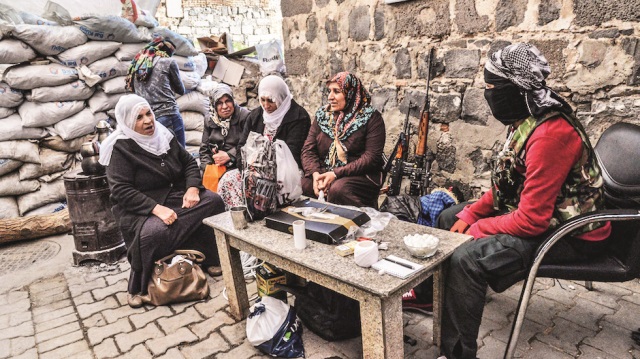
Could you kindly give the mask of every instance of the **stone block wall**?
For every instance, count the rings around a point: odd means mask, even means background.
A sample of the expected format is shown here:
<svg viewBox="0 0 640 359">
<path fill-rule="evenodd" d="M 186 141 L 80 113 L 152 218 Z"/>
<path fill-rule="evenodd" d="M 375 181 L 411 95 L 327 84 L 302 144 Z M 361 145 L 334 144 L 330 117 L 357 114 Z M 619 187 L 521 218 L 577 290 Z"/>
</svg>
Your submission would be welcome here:
<svg viewBox="0 0 640 359">
<path fill-rule="evenodd" d="M 274 39 L 282 39 L 280 0 L 162 0 L 155 15 L 161 24 L 193 40 L 197 44 L 196 38 L 225 33 L 231 36 L 232 40 L 248 46 L 259 44 Z"/>
<path fill-rule="evenodd" d="M 436 159 L 433 165 L 433 186 L 459 185 L 467 197 L 476 197 L 489 188 L 489 166 L 492 149 L 505 140 L 506 128 L 492 117 L 483 96 L 483 65 L 488 54 L 510 43 L 526 41 L 535 44 L 549 60 L 553 71 L 547 83 L 568 99 L 586 128 L 593 143 L 606 128 L 615 122 L 624 121 L 640 124 L 640 0 L 416 0 L 386 5 L 382 0 L 281 0 L 288 81 L 296 100 L 313 114 L 327 96 L 323 93 L 324 83 L 332 74 L 345 70 L 354 72 L 361 78 L 372 95 L 374 106 L 382 112 L 387 128 L 387 144 L 385 153 L 389 154 L 402 126 L 409 102 L 420 106 L 411 110 L 412 122 L 417 127 L 419 110 L 424 102 L 427 57 L 430 47 L 436 48 L 430 91 L 432 115 L 428 144 Z M 418 136 L 413 136 L 411 143 L 414 147 Z"/>
</svg>

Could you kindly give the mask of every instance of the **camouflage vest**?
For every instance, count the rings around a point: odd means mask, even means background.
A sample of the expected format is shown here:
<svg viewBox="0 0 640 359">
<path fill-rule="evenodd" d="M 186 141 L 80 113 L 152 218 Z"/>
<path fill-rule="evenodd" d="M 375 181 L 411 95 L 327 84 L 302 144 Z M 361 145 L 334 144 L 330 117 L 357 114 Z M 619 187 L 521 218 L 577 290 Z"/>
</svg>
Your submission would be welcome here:
<svg viewBox="0 0 640 359">
<path fill-rule="evenodd" d="M 518 206 L 526 177 L 516 168 L 525 169 L 525 149 L 527 141 L 537 127 L 550 118 L 561 116 L 575 128 L 581 138 L 583 145 L 582 156 L 571 169 L 556 199 L 554 211 L 548 229 L 554 229 L 560 224 L 578 215 L 594 211 L 603 208 L 604 204 L 601 172 L 596 160 L 594 152 L 584 129 L 575 116 L 557 112 L 553 112 L 538 120 L 532 117 L 528 118 L 514 130 L 510 128 L 510 138 L 502 151 L 494 157 L 494 166 L 492 174 L 492 186 L 494 209 L 506 213 L 514 211 Z M 571 234 L 575 235 L 587 232 L 602 226 L 604 223 L 593 223 L 576 230 Z M 563 156 L 559 152 L 556 156 Z"/>
</svg>

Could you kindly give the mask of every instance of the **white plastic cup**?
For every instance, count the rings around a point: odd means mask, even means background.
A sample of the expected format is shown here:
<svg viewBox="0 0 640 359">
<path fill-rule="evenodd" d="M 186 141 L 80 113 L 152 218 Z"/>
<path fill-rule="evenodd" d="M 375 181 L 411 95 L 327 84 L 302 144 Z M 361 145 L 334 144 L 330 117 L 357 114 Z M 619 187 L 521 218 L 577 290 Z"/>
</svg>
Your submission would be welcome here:
<svg viewBox="0 0 640 359">
<path fill-rule="evenodd" d="M 292 223 L 293 227 L 294 245 L 295 249 L 305 249 L 307 244 L 306 241 L 306 237 L 305 220 L 297 220 Z"/>
<path fill-rule="evenodd" d="M 379 257 L 378 249 L 378 245 L 373 241 L 368 240 L 366 241 L 362 241 L 357 243 L 354 250 L 354 260 L 358 266 L 365 267 L 365 268 L 369 267 L 378 261 Z"/>
</svg>

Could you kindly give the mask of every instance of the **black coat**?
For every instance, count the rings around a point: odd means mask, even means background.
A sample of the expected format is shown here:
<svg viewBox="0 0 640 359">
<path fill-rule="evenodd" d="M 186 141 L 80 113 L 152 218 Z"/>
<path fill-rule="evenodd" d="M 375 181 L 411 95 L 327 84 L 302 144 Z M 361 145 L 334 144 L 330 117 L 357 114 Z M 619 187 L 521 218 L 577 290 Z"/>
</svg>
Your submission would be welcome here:
<svg viewBox="0 0 640 359">
<path fill-rule="evenodd" d="M 159 156 L 150 153 L 142 149 L 133 139 L 120 139 L 115 143 L 109 164 L 106 169 L 107 177 L 111 193 L 112 211 L 118 223 L 128 250 L 128 258 L 134 270 L 141 270 L 140 253 L 138 238 L 142 226 L 157 204 L 164 204 L 167 197 L 172 190 L 186 191 L 189 187 L 203 188 L 200 173 L 195 159 L 182 147 L 178 143 L 175 137 L 170 141 L 170 148 L 167 154 Z"/>
<path fill-rule="evenodd" d="M 237 155 L 237 147 L 242 135 L 246 120 L 250 112 L 246 109 L 236 105 L 234 112 L 230 120 L 228 133 L 225 138 L 222 134 L 221 128 L 210 119 L 205 119 L 201 146 L 199 151 L 200 157 L 200 167 L 204 172 L 206 165 L 214 163 L 212 156 L 212 146 L 217 145 L 219 151 L 227 152 L 231 159 L 225 166 L 229 169 L 235 168 L 235 164 Z"/>
<path fill-rule="evenodd" d="M 309 131 L 311 123 L 310 117 L 307 111 L 292 99 L 290 108 L 284 117 L 276 132 L 274 140 L 279 139 L 285 142 L 288 146 L 300 169 L 302 168 L 301 157 L 302 148 Z M 263 120 L 263 110 L 261 106 L 251 111 L 246 121 L 245 127 L 239 143 L 236 160 L 238 168 L 242 168 L 241 148 L 246 142 L 251 131 L 262 134 L 265 127 Z"/>
</svg>

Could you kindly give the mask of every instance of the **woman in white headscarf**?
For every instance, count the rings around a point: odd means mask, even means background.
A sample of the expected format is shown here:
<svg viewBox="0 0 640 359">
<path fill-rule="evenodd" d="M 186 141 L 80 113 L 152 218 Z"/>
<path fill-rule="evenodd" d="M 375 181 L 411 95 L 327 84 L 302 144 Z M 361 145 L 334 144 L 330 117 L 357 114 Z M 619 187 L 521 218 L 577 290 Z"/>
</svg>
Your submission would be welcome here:
<svg viewBox="0 0 640 359">
<path fill-rule="evenodd" d="M 225 209 L 220 196 L 203 188 L 199 169 L 195 160 L 177 141 L 173 134 L 156 120 L 149 104 L 144 98 L 136 95 L 128 95 L 121 97 L 115 109 L 118 128 L 101 144 L 100 163 L 106 166 L 106 172 L 111 192 L 112 211 L 117 220 L 127 248 L 127 256 L 131 266 L 128 290 L 128 304 L 134 308 L 143 305 L 148 283 L 153 270 L 155 261 L 170 254 L 177 249 L 194 249 L 203 252 L 206 258 L 202 265 L 210 275 L 220 275 L 219 260 L 212 230 L 201 222 L 204 218 L 220 213 Z"/>
<path fill-rule="evenodd" d="M 276 75 L 268 75 L 261 80 L 258 87 L 258 95 L 261 106 L 251 111 L 247 119 L 238 147 L 236 159 L 236 167 L 242 169 L 241 148 L 246 142 L 250 132 L 255 132 L 263 135 L 272 141 L 279 140 L 285 141 L 300 169 L 302 168 L 301 159 L 302 147 L 309 131 L 311 121 L 308 112 L 293 100 L 290 90 L 282 78 Z M 218 192 L 222 197 L 225 203 L 229 207 L 244 205 L 244 196 L 242 190 L 242 179 L 239 171 L 235 170 L 234 174 L 228 173 L 219 181 Z"/>
</svg>

